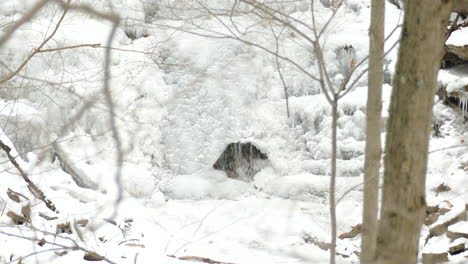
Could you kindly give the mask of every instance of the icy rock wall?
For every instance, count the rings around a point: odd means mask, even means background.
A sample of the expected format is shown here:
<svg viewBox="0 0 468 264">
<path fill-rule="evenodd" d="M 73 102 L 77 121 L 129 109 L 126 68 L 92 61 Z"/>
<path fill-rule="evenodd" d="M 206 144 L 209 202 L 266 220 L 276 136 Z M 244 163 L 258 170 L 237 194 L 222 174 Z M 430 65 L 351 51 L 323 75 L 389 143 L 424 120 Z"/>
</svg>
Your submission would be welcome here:
<svg viewBox="0 0 468 264">
<path fill-rule="evenodd" d="M 166 165 L 177 174 L 189 174 L 210 167 L 221 153 L 228 142 L 242 139 L 247 136 L 245 132 L 247 125 L 245 115 L 249 105 L 253 104 L 257 98 L 257 81 L 262 72 L 249 55 L 250 49 L 244 50 L 237 42 L 219 42 L 187 37 L 176 42 L 178 49 L 172 51 L 172 61 L 180 63 L 184 61 L 187 66 L 179 71 L 172 69 L 165 77 L 165 81 L 173 89 L 174 99 L 168 106 L 168 114 L 164 119 L 161 128 L 163 135 Z"/>
<path fill-rule="evenodd" d="M 111 84 L 118 115 L 117 122 L 121 130 L 126 159 L 139 164 L 150 161 L 153 167 L 169 169 L 173 174 L 190 174 L 210 168 L 222 152 L 228 143 L 246 140 L 251 141 L 267 152 L 275 170 L 281 174 L 299 173 L 304 171 L 327 175 L 330 155 L 330 111 L 318 85 L 290 64 L 281 62 L 290 100 L 292 118 L 287 121 L 284 98 L 284 89 L 279 78 L 276 62 L 272 56 L 236 41 L 213 39 L 180 33 L 176 34 L 170 29 L 148 27 L 149 36 L 130 41 L 125 26 L 118 29 L 114 47 L 146 51 L 150 54 L 113 51 L 111 69 L 113 76 Z M 109 151 L 113 145 L 108 123 L 108 109 L 102 96 L 102 49 L 65 50 L 55 57 L 40 55 L 26 68 L 31 75 L 56 82 L 64 80 L 67 85 L 42 87 L 20 95 L 31 100 L 45 121 L 45 129 L 58 132 L 88 99 L 96 102 L 75 124 L 79 132 L 91 135 L 90 142 L 101 151 Z M 350 162 L 344 166 L 353 169 L 348 175 L 358 176 L 363 146 L 363 105 L 365 101 L 360 91 L 356 99 L 340 105 L 339 137 L 344 143 L 340 145 L 340 159 Z M 339 10 L 342 20 L 330 26 L 324 51 L 332 76 L 344 75 L 336 54 L 337 48 L 353 44 L 356 59 L 361 58 L 367 49 L 367 33 L 363 31 L 360 40 L 349 44 L 352 27 L 365 20 L 351 6 Z M 108 23 L 73 13 L 54 39 L 53 47 L 85 43 L 106 42 L 110 28 Z M 317 65 L 311 49 L 293 33 L 284 39 L 284 53 L 316 76 Z M 17 63 L 37 44 L 41 32 L 46 32 L 51 18 L 39 18 L 31 26 L 33 30 L 19 32 L 19 39 L 27 39 L 31 46 L 23 47 L 17 42 L 8 46 L 8 53 L 17 55 L 9 58 Z M 140 26 L 146 22 L 145 6 L 132 1 L 116 1 L 115 8 L 122 16 L 136 23 L 128 26 Z M 308 1 L 299 1 L 286 11 L 299 17 L 311 15 L 307 10 Z M 271 49 L 275 49 L 272 35 L 255 33 L 247 36 L 250 40 L 266 44 Z M 318 23 L 324 23 L 332 11 L 318 4 Z M 206 27 L 216 31 L 223 31 L 217 21 L 213 19 L 204 21 Z M 169 14 L 160 8 L 155 18 Z M 270 29 L 260 26 L 256 30 L 267 33 Z M 6 94 L 7 98 L 16 98 L 14 94 Z M 110 154 L 106 161 L 110 163 L 113 158 Z M 221 6 L 227 2 L 214 1 Z M 172 21 L 172 26 L 178 26 L 177 21 Z M 259 21 L 246 21 L 250 24 Z"/>
</svg>

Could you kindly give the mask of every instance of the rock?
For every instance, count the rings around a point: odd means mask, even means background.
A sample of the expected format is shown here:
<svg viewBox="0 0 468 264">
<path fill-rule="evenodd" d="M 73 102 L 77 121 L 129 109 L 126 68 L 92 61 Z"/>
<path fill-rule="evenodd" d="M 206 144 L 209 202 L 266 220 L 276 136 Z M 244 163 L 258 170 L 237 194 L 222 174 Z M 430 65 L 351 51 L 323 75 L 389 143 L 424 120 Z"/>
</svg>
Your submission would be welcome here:
<svg viewBox="0 0 468 264">
<path fill-rule="evenodd" d="M 84 255 L 83 259 L 89 261 L 101 261 L 105 259 L 104 257 L 94 252 L 89 252 Z"/>
<path fill-rule="evenodd" d="M 465 64 L 468 59 L 468 43 L 465 37 L 462 37 L 466 34 L 468 27 L 468 23 L 465 21 L 461 23 L 457 23 L 457 25 L 452 25 L 445 45 L 445 49 L 446 53 L 444 57 L 444 61 L 448 54 L 452 56 L 454 55 L 460 59 L 465 61 Z"/>
<path fill-rule="evenodd" d="M 460 254 L 466 250 L 465 243 L 467 242 L 466 239 L 458 239 L 454 241 L 453 241 L 450 246 L 449 249 L 449 253 L 452 255 Z"/>
<path fill-rule="evenodd" d="M 89 220 L 85 219 L 81 219 L 83 220 L 79 220 L 75 221 L 75 225 L 79 226 L 80 227 L 86 227 L 86 226 L 89 222 Z"/>
<path fill-rule="evenodd" d="M 442 64 L 441 67 L 442 69 L 446 69 L 459 65 L 463 64 L 468 63 L 468 60 L 461 58 L 456 54 L 452 52 L 448 51 L 449 50 L 447 46 L 446 47 L 446 52 L 442 60 Z M 450 45 L 452 50 L 456 50 L 456 46 Z"/>
<path fill-rule="evenodd" d="M 22 214 L 27 220 L 28 218 L 30 222 L 31 212 L 31 207 L 29 203 L 27 204 L 23 206 L 22 205 L 21 212 Z"/>
<path fill-rule="evenodd" d="M 8 211 L 6 215 L 12 220 L 13 224 L 17 225 L 21 225 L 25 223 L 30 223 L 30 219 L 27 218 L 23 216 L 17 214 L 11 211 Z"/>
<path fill-rule="evenodd" d="M 425 225 L 429 226 L 436 222 L 439 218 L 441 215 L 445 215 L 450 210 L 447 208 L 440 208 L 438 204 L 437 206 L 427 206 L 426 210 L 426 214 Z"/>
<path fill-rule="evenodd" d="M 13 201 L 17 203 L 20 203 L 21 201 L 20 197 L 15 193 L 10 190 L 8 190 L 7 193 L 8 197 Z"/>
<path fill-rule="evenodd" d="M 448 227 L 458 222 L 466 220 L 466 213 L 464 212 L 461 213 L 449 219 L 449 220 L 433 226 L 433 227 L 430 228 L 430 236 L 438 236 L 443 234 L 448 231 Z"/>
<path fill-rule="evenodd" d="M 308 233 L 304 233 L 302 237 L 305 243 L 316 245 L 318 247 L 323 250 L 327 250 L 331 248 L 331 244 L 329 243 L 319 241 L 318 238 L 315 237 Z"/>
<path fill-rule="evenodd" d="M 362 224 L 355 225 L 357 226 L 352 227 L 352 230 L 346 233 L 341 234 L 338 238 L 342 239 L 349 238 L 353 238 L 357 236 L 357 235 L 361 233 L 362 226 L 360 225 Z"/>
<path fill-rule="evenodd" d="M 37 244 L 42 247 L 48 242 L 43 238 L 40 240 L 39 240 Z"/>
<path fill-rule="evenodd" d="M 56 158 L 59 162 L 60 166 L 64 172 L 70 175 L 75 183 L 82 188 L 86 188 L 95 190 L 99 189 L 96 183 L 89 180 L 87 176 L 83 174 L 80 170 L 76 168 L 76 164 L 71 160 L 69 160 L 69 157 L 64 149 L 65 149 L 65 145 L 63 143 L 62 145 L 58 144 L 53 144 L 55 153 L 54 159 Z"/>
<path fill-rule="evenodd" d="M 444 254 L 449 252 L 450 239 L 444 234 L 439 236 L 435 236 L 429 239 L 425 245 L 421 253 L 424 255 L 428 255 L 426 258 L 429 259 L 431 258 L 428 256 L 433 256 L 435 262 L 436 260 L 440 258 L 436 257 Z"/>
<path fill-rule="evenodd" d="M 248 181 L 252 181 L 254 175 L 268 165 L 268 156 L 258 149 L 256 146 L 249 142 L 244 143 L 240 142 L 235 143 L 230 143 L 223 152 L 214 164 L 212 168 L 225 171 L 228 177 Z"/>
<path fill-rule="evenodd" d="M 464 238 L 468 238 L 468 222 L 464 221 L 462 221 L 454 224 L 448 227 L 447 236 L 449 238 L 453 239 Z"/>
<path fill-rule="evenodd" d="M 70 223 L 71 222 L 65 222 L 67 223 L 57 224 L 56 229 L 56 234 L 60 234 L 64 233 L 71 234 L 73 233 Z"/>
<path fill-rule="evenodd" d="M 446 262 L 450 261 L 448 259 L 448 253 L 446 252 L 442 252 L 444 253 L 423 253 L 422 256 L 422 260 L 423 264 L 433 264 Z"/>
<path fill-rule="evenodd" d="M 448 211 L 443 214 L 444 215 L 440 214 L 437 220 L 429 226 L 429 234 L 428 239 L 434 236 L 438 236 L 443 234 L 447 232 L 448 227 L 459 222 L 467 220 L 466 219 L 465 204 L 463 199 L 455 199 L 450 202 L 446 201 L 437 206 L 442 209 L 439 209 L 439 213 L 443 209 Z M 431 210 L 431 207 L 428 207 L 427 210 Z"/>
<path fill-rule="evenodd" d="M 466 61 L 467 59 L 468 61 L 468 45 L 461 46 L 451 45 L 450 44 L 445 46 L 446 51 L 455 55 L 459 58 Z"/>
<path fill-rule="evenodd" d="M 48 221 L 50 221 L 58 219 L 58 217 L 56 216 L 49 216 L 43 213 L 39 213 L 39 216 L 43 218 Z"/>
<path fill-rule="evenodd" d="M 437 187 L 434 189 L 433 190 L 434 192 L 438 194 L 442 192 L 447 192 L 451 190 L 451 188 L 443 183 L 441 184 Z"/>
</svg>

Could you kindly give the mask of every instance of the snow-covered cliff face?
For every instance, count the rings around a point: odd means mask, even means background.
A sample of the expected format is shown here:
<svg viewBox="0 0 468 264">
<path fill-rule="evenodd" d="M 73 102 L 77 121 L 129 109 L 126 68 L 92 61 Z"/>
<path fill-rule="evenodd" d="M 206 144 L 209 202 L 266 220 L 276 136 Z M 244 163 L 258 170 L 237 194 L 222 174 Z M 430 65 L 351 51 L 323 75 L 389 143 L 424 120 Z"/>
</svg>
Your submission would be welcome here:
<svg viewBox="0 0 468 264">
<path fill-rule="evenodd" d="M 209 170 L 227 145 L 232 142 L 245 141 L 253 142 L 267 154 L 271 163 L 270 177 L 308 173 L 316 175 L 328 175 L 330 154 L 330 111 L 317 83 L 292 64 L 281 60 L 279 65 L 284 77 L 290 102 L 290 119 L 286 117 L 284 88 L 280 79 L 275 58 L 263 50 L 235 40 L 204 37 L 176 29 L 184 24 L 180 19 L 194 16 L 191 12 L 168 8 L 182 3 L 164 3 L 148 6 L 139 1 L 115 1 L 113 10 L 121 15 L 124 23 L 118 29 L 112 47 L 111 72 L 111 88 L 114 103 L 117 109 L 115 119 L 121 134 L 125 156 L 125 166 L 151 168 L 137 171 L 140 178 L 165 182 L 169 175 L 187 175 Z M 55 52 L 37 54 L 24 69 L 23 74 L 28 78 L 16 77 L 10 85 L 23 88 L 2 90 L 2 100 L 28 113 L 18 114 L 4 107 L 1 115 L 6 124 L 4 130 L 20 151 L 26 153 L 44 145 L 47 153 L 67 153 L 63 160 L 82 170 L 97 188 L 107 190 L 112 176 L 105 170 L 92 168 L 115 166 L 114 147 L 110 131 L 108 105 L 102 93 L 104 48 L 83 47 Z M 364 2 L 354 1 L 344 6 L 329 26 L 324 36 L 324 53 L 333 82 L 340 84 L 350 65 L 366 56 L 369 8 Z M 365 119 L 365 77 L 351 93 L 339 104 L 339 173 L 343 176 L 359 176 L 362 171 Z M 54 48 L 86 44 L 105 44 L 110 32 L 111 23 L 71 10 L 46 48 Z M 61 10 L 52 3 L 36 18 L 22 27 L 1 51 L 10 68 L 16 68 L 27 55 L 52 30 Z M 292 32 L 284 32 L 279 44 L 280 52 L 314 75 L 318 74 L 312 47 Z M 235 18 L 240 30 L 248 30 L 242 37 L 269 50 L 275 50 L 276 43 L 270 27 L 253 16 L 239 15 Z M 189 24 L 182 27 L 195 33 L 213 35 L 230 33 L 215 17 L 202 17 L 203 29 L 194 29 Z M 307 4 L 298 1 L 294 6 L 284 10 L 293 17 L 311 19 Z M 1 10 L 4 21 L 20 15 L 23 9 L 16 5 L 7 5 Z M 332 11 L 317 3 L 317 20 L 320 27 L 326 23 Z M 81 1 L 105 12 L 111 10 L 101 3 Z M 124 170 L 124 179 L 136 178 L 134 170 Z M 388 27 L 391 32 L 397 20 L 391 20 Z M 49 144 L 58 140 L 55 151 Z M 0 75 L 4 76 L 9 73 L 3 67 Z M 227 4 L 218 1 L 209 4 L 220 5 Z M 176 12 L 172 20 L 168 19 L 171 12 Z M 143 195 L 149 195 L 150 191 L 142 191 Z"/>
</svg>

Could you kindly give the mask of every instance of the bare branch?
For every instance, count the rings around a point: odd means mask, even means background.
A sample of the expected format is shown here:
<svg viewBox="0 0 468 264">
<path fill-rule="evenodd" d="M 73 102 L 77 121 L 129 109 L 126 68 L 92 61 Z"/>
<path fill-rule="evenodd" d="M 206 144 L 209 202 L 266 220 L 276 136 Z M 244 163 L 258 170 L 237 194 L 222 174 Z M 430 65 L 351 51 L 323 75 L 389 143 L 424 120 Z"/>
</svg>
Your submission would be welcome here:
<svg viewBox="0 0 468 264">
<path fill-rule="evenodd" d="M 10 80 L 18 74 L 28 63 L 36 54 L 40 52 L 41 48 L 43 47 L 51 40 L 58 30 L 64 18 L 68 11 L 68 8 L 65 8 L 60 18 L 51 34 L 35 49 L 33 51 L 14 72 L 10 73 L 7 77 L 1 80 L 0 79 L 0 84 L 2 84 Z M 69 4 L 71 0 L 68 0 L 68 4 Z M 1 44 L 1 39 L 0 41 L 0 46 Z"/>
<path fill-rule="evenodd" d="M 104 78 L 103 92 L 107 103 L 109 108 L 109 119 L 113 138 L 117 153 L 116 162 L 117 169 L 115 179 L 117 186 L 118 193 L 117 194 L 115 213 L 117 212 L 117 207 L 122 199 L 123 195 L 123 189 L 121 181 L 123 159 L 123 155 L 122 144 L 116 122 L 115 117 L 115 106 L 112 97 L 110 86 L 111 72 L 110 73 L 111 55 L 111 49 L 108 47 L 105 51 Z M 118 23 L 114 23 L 110 34 L 107 42 L 107 46 L 111 46 L 117 30 Z"/>
<path fill-rule="evenodd" d="M 351 78 L 354 73 L 364 62 L 368 60 L 369 56 L 368 54 L 367 56 L 360 61 L 355 67 L 353 67 L 348 77 L 346 82 L 343 82 L 343 84 L 340 95 L 339 96 L 340 99 L 347 95 L 361 78 L 365 75 L 364 74 L 368 72 L 368 68 L 365 69 L 356 76 L 351 84 L 348 87 L 348 84 Z M 384 57 L 385 57 L 398 45 L 399 41 L 400 40 L 396 40 L 388 50 L 384 53 Z M 397 29 L 401 27 L 401 25 L 396 25 L 395 27 L 389 34 L 385 39 L 385 42 L 387 42 L 391 36 L 395 33 Z"/>
<path fill-rule="evenodd" d="M 349 93 L 356 84 L 362 77 L 366 73 L 368 72 L 368 68 L 366 68 L 360 73 L 356 76 L 354 80 L 348 87 L 343 90 L 345 91 L 341 93 L 339 97 L 340 99 L 342 98 Z M 396 40 L 393 45 L 385 52 L 384 57 L 388 55 L 397 45 L 399 42 L 399 40 Z M 367 55 L 365 59 L 369 58 L 368 57 Z M 357 67 L 353 68 L 356 69 Z"/>
<path fill-rule="evenodd" d="M 279 75 L 284 89 L 284 93 L 285 97 L 286 105 L 287 118 L 290 118 L 289 102 L 288 95 L 288 89 L 285 80 L 281 71 L 281 66 L 279 61 L 278 56 L 275 56 L 275 59 L 278 72 Z M 275 39 L 275 43 L 276 49 L 275 51 L 278 55 L 279 53 L 279 36 L 277 36 L 272 25 L 270 24 L 271 30 L 273 35 Z"/>
<path fill-rule="evenodd" d="M 314 30 L 308 26 L 308 25 L 279 11 L 275 10 L 273 10 L 265 5 L 257 2 L 258 1 L 252 0 L 240 0 L 240 1 L 245 3 L 260 10 L 267 15 L 272 19 L 286 26 L 295 32 L 306 40 L 313 45 L 314 45 L 317 40 L 317 39 L 314 41 L 301 30 L 300 30 L 295 26 L 288 21 L 281 18 L 274 14 L 277 13 L 287 18 L 290 18 L 312 30 Z"/>
<path fill-rule="evenodd" d="M 38 50 L 37 53 L 42 53 L 58 51 L 66 50 L 71 49 L 81 48 L 86 47 L 97 48 L 101 47 L 101 44 L 99 43 L 95 44 L 83 44 L 71 46 L 68 46 L 56 48 L 46 49 Z"/>
<path fill-rule="evenodd" d="M 321 37 L 324 33 L 328 27 L 331 23 L 332 19 L 333 20 L 342 4 L 342 1 L 340 1 L 340 3 L 338 5 L 339 7 L 335 9 L 333 9 L 333 13 L 332 14 L 323 27 L 320 31 L 317 36 L 317 39 L 321 38 Z M 313 12 L 313 8 L 311 8 L 311 12 Z M 314 28 L 315 30 L 315 25 Z M 313 0 L 312 1 L 313 3 Z"/>
<path fill-rule="evenodd" d="M 41 190 L 31 181 L 26 173 L 19 165 L 11 154 L 11 148 L 5 144 L 1 139 L 0 141 L 0 147 L 6 154 L 8 158 L 13 165 L 18 171 L 22 177 L 28 184 L 28 188 L 35 197 L 44 202 L 47 207 L 48 208 L 54 212 L 58 213 L 58 212 L 55 206 L 52 201 L 51 201 L 47 198 L 46 197 L 42 190 Z"/>
<path fill-rule="evenodd" d="M 37 251 L 24 256 L 17 258 L 22 259 L 39 254 L 51 251 L 60 250 L 68 250 L 75 251 L 79 250 L 86 253 L 89 253 L 99 255 L 93 251 L 80 246 L 78 244 L 76 241 L 69 237 L 57 236 L 57 234 L 49 232 L 32 227 L 31 226 L 31 230 L 40 232 L 46 235 L 49 235 L 55 237 L 59 237 L 66 240 L 70 241 L 74 246 L 69 246 L 61 244 L 55 242 L 51 242 L 44 239 L 39 240 L 37 237 L 30 237 L 22 236 L 11 233 L 5 232 L 0 230 L 0 234 L 8 236 L 22 239 L 27 240 L 34 242 L 42 241 L 49 245 L 55 246 L 61 248 L 59 249 L 54 248 L 47 250 L 41 251 Z M 112 261 L 105 257 L 104 256 L 102 260 L 110 264 L 117 264 Z M 15 260 L 8 262 L 9 263 L 13 263 Z"/>
<path fill-rule="evenodd" d="M 337 93 L 334 88 L 331 82 L 330 77 L 326 69 L 326 65 L 321 48 L 319 39 L 319 35 L 316 29 L 316 23 L 314 11 L 314 0 L 311 0 L 311 14 L 313 25 L 313 33 L 316 40 L 314 44 L 314 51 L 316 55 L 317 60 L 321 78 L 321 84 L 322 92 L 325 94 L 326 98 L 330 105 L 332 105 L 333 101 L 331 97 L 328 93 L 329 91 L 334 98 Z M 328 86 L 328 90 L 325 83 L 325 81 Z"/>
</svg>

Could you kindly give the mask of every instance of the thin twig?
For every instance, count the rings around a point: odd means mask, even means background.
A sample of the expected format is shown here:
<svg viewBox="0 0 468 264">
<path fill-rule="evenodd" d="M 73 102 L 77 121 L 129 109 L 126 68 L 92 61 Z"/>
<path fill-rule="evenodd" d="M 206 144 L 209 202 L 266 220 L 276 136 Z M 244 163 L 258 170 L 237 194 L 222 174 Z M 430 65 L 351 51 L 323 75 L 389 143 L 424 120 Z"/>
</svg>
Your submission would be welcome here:
<svg viewBox="0 0 468 264">
<path fill-rule="evenodd" d="M 2 149 L 6 154 L 8 158 L 13 165 L 18 171 L 22 177 L 28 184 L 28 188 L 34 196 L 45 203 L 46 207 L 53 211 L 54 212 L 58 213 L 58 212 L 53 202 L 47 198 L 46 197 L 42 190 L 40 190 L 38 186 L 31 181 L 26 173 L 19 165 L 11 154 L 11 148 L 5 144 L 1 139 L 0 141 L 0 146 Z"/>
<path fill-rule="evenodd" d="M 367 73 L 369 69 L 367 68 L 366 68 L 356 76 L 351 84 L 343 90 L 339 97 L 340 99 L 347 95 L 355 86 L 359 80 L 363 77 L 365 73 Z M 385 52 L 384 57 L 385 57 L 398 45 L 399 41 L 399 39 L 392 44 L 392 46 Z M 368 56 L 366 56 L 365 60 L 367 60 Z M 357 65 L 353 70 L 357 69 Z M 387 42 L 387 39 L 386 40 Z"/>
<path fill-rule="evenodd" d="M 38 255 L 43 253 L 60 251 L 67 250 L 76 250 L 76 248 L 74 247 L 58 247 L 56 248 L 52 248 L 44 250 L 39 251 L 35 251 L 26 255 L 15 258 L 10 261 L 5 263 L 5 264 L 18 263 L 23 263 L 23 261 L 27 258 Z"/>
<path fill-rule="evenodd" d="M 148 52 L 136 50 L 126 49 L 117 48 L 109 46 L 98 46 L 94 48 L 101 48 L 115 50 L 117 51 L 128 52 L 138 53 L 148 55 L 159 55 L 159 53 L 153 52 Z"/>
<path fill-rule="evenodd" d="M 314 47 L 314 52 L 316 56 L 318 63 L 319 70 L 321 78 L 321 83 L 322 91 L 326 97 L 327 101 L 331 106 L 333 103 L 332 96 L 335 97 L 337 93 L 334 88 L 327 70 L 326 69 L 326 63 L 323 57 L 323 52 L 321 48 L 320 41 L 320 37 L 317 32 L 317 28 L 314 9 L 314 0 L 311 0 L 311 14 L 313 25 L 313 33 L 315 38 Z M 331 96 L 328 94 L 330 92 Z M 325 86 L 328 85 L 328 89 L 327 86 Z"/>
<path fill-rule="evenodd" d="M 101 47 L 101 44 L 99 43 L 95 43 L 97 44 L 83 44 L 71 46 L 68 46 L 57 48 L 46 49 L 38 50 L 37 53 L 42 53 L 58 51 L 70 49 L 80 48 L 87 47 L 97 48 Z"/>
<path fill-rule="evenodd" d="M 281 81 L 284 89 L 284 94 L 285 96 L 286 106 L 287 117 L 289 120 L 290 116 L 289 104 L 288 93 L 288 89 L 284 78 L 281 69 L 281 67 L 278 56 L 275 56 L 275 59 L 278 72 Z M 270 27 L 273 35 L 275 39 L 275 51 L 278 55 L 279 53 L 279 37 L 281 36 L 276 35 L 276 34 L 273 27 L 271 23 L 270 22 Z"/>
<path fill-rule="evenodd" d="M 44 235 L 48 235 L 56 237 L 60 237 L 62 239 L 69 241 L 75 245 L 71 246 L 66 245 L 48 241 L 43 238 L 41 240 L 36 237 L 28 237 L 11 233 L 5 232 L 0 230 L 0 234 L 2 234 L 8 236 L 22 239 L 34 242 L 42 241 L 49 245 L 59 247 L 63 250 L 68 250 L 75 251 L 79 250 L 86 253 L 97 254 L 97 253 L 91 250 L 79 246 L 77 242 L 69 237 L 57 236 L 57 234 L 31 227 L 32 232 L 33 231 L 37 231 L 43 233 Z M 37 252 L 34 252 L 25 256 L 23 256 L 23 259 L 27 257 L 33 256 L 37 254 L 46 252 L 48 251 L 41 251 Z M 116 263 L 112 261 L 105 257 L 104 256 L 102 260 L 110 264 L 116 264 Z"/>
<path fill-rule="evenodd" d="M 37 48 L 33 50 L 16 70 L 11 73 L 5 78 L 1 80 L 0 79 L 0 84 L 2 84 L 10 80 L 18 74 L 28 63 L 37 53 L 39 53 L 42 48 L 43 47 L 52 39 L 58 30 L 64 18 L 68 11 L 68 8 L 65 8 L 60 18 L 51 34 L 44 40 L 41 43 Z M 71 0 L 68 0 L 68 4 L 69 4 Z M 1 44 L 1 39 L 0 41 L 0 46 Z"/>
</svg>

